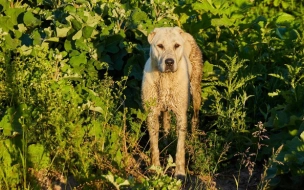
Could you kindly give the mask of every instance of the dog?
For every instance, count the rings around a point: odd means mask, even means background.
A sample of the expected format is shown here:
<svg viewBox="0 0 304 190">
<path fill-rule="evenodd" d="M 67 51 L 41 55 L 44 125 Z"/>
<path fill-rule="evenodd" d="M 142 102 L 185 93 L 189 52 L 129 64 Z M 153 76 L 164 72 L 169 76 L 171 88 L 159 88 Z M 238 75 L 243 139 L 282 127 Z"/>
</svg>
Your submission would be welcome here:
<svg viewBox="0 0 304 190">
<path fill-rule="evenodd" d="M 176 115 L 177 128 L 177 134 L 178 138 L 177 143 L 175 176 L 179 178 L 184 178 L 186 173 L 185 170 L 185 143 L 187 132 L 187 111 L 190 104 L 190 98 L 192 98 L 193 105 L 192 132 L 195 132 L 199 121 L 199 111 L 201 104 L 201 84 L 203 63 L 202 54 L 195 40 L 190 34 L 185 32 L 180 27 L 164 27 L 160 28 L 155 28 L 148 36 L 148 41 L 150 45 L 150 58 L 146 61 L 143 73 L 142 88 L 141 96 L 144 109 L 148 111 L 147 124 L 149 135 L 152 165 L 160 166 L 158 142 L 159 138 L 160 118 L 162 118 L 162 123 L 164 128 L 165 134 L 168 134 L 170 127 L 170 110 Z"/>
</svg>

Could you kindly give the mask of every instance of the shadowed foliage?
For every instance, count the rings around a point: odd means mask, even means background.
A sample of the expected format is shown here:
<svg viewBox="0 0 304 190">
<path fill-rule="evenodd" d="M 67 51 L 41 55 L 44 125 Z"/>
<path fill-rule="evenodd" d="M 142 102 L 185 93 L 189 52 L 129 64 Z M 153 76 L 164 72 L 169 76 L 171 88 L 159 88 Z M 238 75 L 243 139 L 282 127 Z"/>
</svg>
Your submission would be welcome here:
<svg viewBox="0 0 304 190">
<path fill-rule="evenodd" d="M 87 189 L 165 189 L 180 188 L 205 189 L 216 188 L 212 181 L 224 171 L 236 171 L 231 177 L 237 188 L 251 186 L 254 170 L 263 174 L 254 188 L 261 189 L 277 188 L 286 189 L 296 189 L 303 185 L 304 163 L 304 125 L 303 46 L 303 2 L 299 0 L 262 0 L 258 1 L 242 0 L 231 1 L 213 0 L 170 0 L 132 1 L 118 0 L 0 0 L 0 189 L 82 188 Z M 148 114 L 141 110 L 140 92 L 143 67 L 149 53 L 148 35 L 155 27 L 178 26 L 194 37 L 203 53 L 204 65 L 201 96 L 205 103 L 200 110 L 200 123 L 197 136 L 187 135 L 187 172 L 190 176 L 184 184 L 173 177 L 175 162 L 169 155 L 175 155 L 176 141 L 175 136 L 176 118 L 172 117 L 171 128 L 167 143 L 160 139 L 162 168 L 153 167 L 149 169 L 150 155 L 145 121 Z M 243 168 L 247 168 L 249 177 L 242 181 Z"/>
</svg>

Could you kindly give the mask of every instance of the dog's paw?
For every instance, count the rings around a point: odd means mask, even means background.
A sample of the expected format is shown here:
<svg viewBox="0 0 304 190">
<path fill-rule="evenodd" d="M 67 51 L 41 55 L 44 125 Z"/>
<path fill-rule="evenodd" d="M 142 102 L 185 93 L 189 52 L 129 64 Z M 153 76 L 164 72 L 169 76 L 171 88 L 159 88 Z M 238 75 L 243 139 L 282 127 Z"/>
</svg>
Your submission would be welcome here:
<svg viewBox="0 0 304 190">
<path fill-rule="evenodd" d="M 184 174 L 175 174 L 175 176 L 177 179 L 182 181 L 182 183 L 184 183 L 186 179 L 186 175 Z"/>
</svg>

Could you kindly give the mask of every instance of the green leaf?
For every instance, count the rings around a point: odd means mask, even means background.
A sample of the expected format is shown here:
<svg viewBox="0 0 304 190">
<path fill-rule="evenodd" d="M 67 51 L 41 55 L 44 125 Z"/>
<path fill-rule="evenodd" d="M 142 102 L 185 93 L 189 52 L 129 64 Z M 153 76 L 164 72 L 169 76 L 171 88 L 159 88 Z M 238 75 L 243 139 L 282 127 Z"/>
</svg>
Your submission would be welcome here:
<svg viewBox="0 0 304 190">
<path fill-rule="evenodd" d="M 0 16 L 0 25 L 3 30 L 3 31 L 8 32 L 9 30 L 13 30 L 14 28 L 14 24 L 10 21 L 10 17 L 6 16 Z"/>
<path fill-rule="evenodd" d="M 5 136 L 9 136 L 12 135 L 13 128 L 10 121 L 11 121 L 11 116 L 9 115 L 5 115 L 2 119 L 0 123 L 0 125 L 3 129 L 3 133 Z"/>
<path fill-rule="evenodd" d="M 18 24 L 18 31 L 22 33 L 23 33 L 27 31 L 27 29 L 24 24 Z"/>
<path fill-rule="evenodd" d="M 89 136 L 91 136 L 99 138 L 101 138 L 104 134 L 105 136 L 104 131 L 102 128 L 101 126 L 100 128 L 100 123 L 98 121 L 94 120 L 95 121 L 92 121 L 90 130 L 89 131 Z"/>
<path fill-rule="evenodd" d="M 10 1 L 6 0 L 0 0 L 0 4 L 3 8 L 3 10 L 1 11 L 3 11 L 7 10 L 10 6 Z"/>
<path fill-rule="evenodd" d="M 267 171 L 267 175 L 266 179 L 274 179 L 272 178 L 276 177 L 277 173 L 277 168 L 275 167 L 270 167 L 272 168 L 268 168 Z"/>
<path fill-rule="evenodd" d="M 75 67 L 76 67 L 80 66 L 80 64 L 86 64 L 87 62 L 86 55 L 85 53 L 81 53 L 81 54 L 77 56 L 73 56 L 70 60 L 71 61 L 69 61 L 72 66 Z"/>
<path fill-rule="evenodd" d="M 40 34 L 38 30 L 36 30 L 32 33 L 33 45 L 40 45 L 42 41 L 41 35 Z"/>
<path fill-rule="evenodd" d="M 6 15 L 9 16 L 10 20 L 10 21 L 12 24 L 13 25 L 17 25 L 18 23 L 18 21 L 17 20 L 19 15 L 23 12 L 24 12 L 24 9 L 22 8 L 14 8 L 12 9 L 13 8 L 9 9 L 6 11 Z"/>
<path fill-rule="evenodd" d="M 11 38 L 12 37 L 8 34 L 9 35 L 5 35 L 4 40 L 5 38 L 5 47 L 8 49 L 15 49 L 21 44 L 20 40 Z"/>
<path fill-rule="evenodd" d="M 286 157 L 287 154 L 295 154 L 297 152 L 304 152 L 304 144 L 297 136 L 292 139 L 293 140 L 287 141 L 286 145 L 285 146 L 289 149 L 285 149 L 285 151 L 280 152 L 280 155 L 285 156 L 286 160 L 287 159 L 286 161 L 291 161 L 292 163 L 292 160 L 288 160 L 292 158 L 292 159 L 295 158 L 290 156 L 290 155 Z"/>
<path fill-rule="evenodd" d="M 87 0 L 76 0 L 76 3 L 82 4 L 87 2 Z"/>
<path fill-rule="evenodd" d="M 214 65 L 210 63 L 208 62 L 210 61 L 205 61 L 204 63 L 203 72 L 204 78 L 206 78 L 211 75 L 214 75 L 215 74 L 213 69 Z"/>
<path fill-rule="evenodd" d="M 119 46 L 118 48 L 119 43 L 123 40 L 123 37 L 120 35 L 113 35 L 109 37 L 106 40 L 106 45 L 105 50 L 108 52 L 113 53 L 117 53 L 119 50 Z"/>
<path fill-rule="evenodd" d="M 148 19 L 148 17 L 146 13 L 138 9 L 137 10 L 133 12 L 132 17 L 132 21 L 136 24 L 138 24 L 142 21 L 144 21 Z"/>
<path fill-rule="evenodd" d="M 123 157 L 122 154 L 122 153 L 119 149 L 116 153 L 114 160 L 118 163 L 117 164 L 121 166 Z"/>
<path fill-rule="evenodd" d="M 214 8 L 211 1 L 206 0 L 202 0 L 202 2 L 196 2 L 192 4 L 192 6 L 193 10 L 197 10 L 199 11 L 203 10 L 203 11 L 207 12 L 211 10 L 214 10 Z M 210 12 L 213 13 L 213 11 Z"/>
<path fill-rule="evenodd" d="M 80 55 L 80 52 L 76 50 L 72 50 L 70 54 L 68 55 L 71 57 Z"/>
<path fill-rule="evenodd" d="M 189 15 L 182 13 L 181 12 L 181 16 L 179 18 L 179 22 L 183 24 L 186 23 L 189 17 Z"/>
<path fill-rule="evenodd" d="M 304 142 L 304 130 L 300 135 L 301 140 Z"/>
<path fill-rule="evenodd" d="M 42 5 L 44 1 L 45 0 L 37 0 L 37 5 Z"/>
<path fill-rule="evenodd" d="M 82 23 L 75 19 L 72 19 L 71 22 L 73 28 L 77 31 L 81 29 L 82 27 Z"/>
<path fill-rule="evenodd" d="M 106 64 L 103 63 L 105 62 L 95 61 L 94 62 L 94 67 L 98 70 L 105 69 L 106 68 Z"/>
<path fill-rule="evenodd" d="M 103 177 L 107 179 L 107 180 L 113 184 L 115 184 L 114 177 L 114 176 L 110 171 L 109 174 L 105 175 L 102 175 Z"/>
<path fill-rule="evenodd" d="M 64 47 L 67 52 L 71 51 L 72 49 L 73 51 L 72 42 L 70 40 L 66 39 L 64 43 Z"/>
<path fill-rule="evenodd" d="M 0 142 L 1 149 L 0 154 L 0 158 L 2 158 L 1 163 L 2 161 L 2 168 L 4 165 L 4 168 L 11 168 L 13 160 L 12 158 L 12 154 L 15 150 L 15 148 L 11 140 L 8 139 Z M 0 171 L 1 173 L 1 169 Z"/>
<path fill-rule="evenodd" d="M 82 30 L 79 30 L 72 38 L 73 40 L 80 39 L 82 36 Z"/>
<path fill-rule="evenodd" d="M 67 34 L 71 28 L 72 27 L 68 27 L 60 28 L 56 27 L 56 31 L 57 37 L 62 38 L 67 36 Z"/>
<path fill-rule="evenodd" d="M 8 136 L 13 135 L 14 132 L 21 134 L 22 130 L 21 124 L 20 124 L 19 120 L 21 116 L 25 118 L 28 117 L 28 109 L 26 105 L 27 104 L 20 104 L 16 109 L 12 107 L 7 109 L 5 114 L 0 123 L 0 127 L 3 127 L 3 132 L 5 136 Z"/>
<path fill-rule="evenodd" d="M 119 50 L 113 57 L 112 60 L 114 64 L 114 68 L 117 70 L 122 70 L 124 63 L 123 57 L 127 55 L 127 53 L 125 49 L 123 49 Z"/>
<path fill-rule="evenodd" d="M 293 22 L 295 19 L 295 17 L 294 16 L 287 13 L 283 13 L 277 17 L 276 22 L 278 24 L 284 24 Z"/>
<path fill-rule="evenodd" d="M 119 46 L 118 48 L 117 44 L 111 44 L 106 47 L 106 51 L 110 53 L 117 53 L 119 50 Z"/>
<path fill-rule="evenodd" d="M 240 7 L 248 4 L 253 1 L 241 0 L 237 0 L 235 1 L 236 5 L 238 5 Z"/>
<path fill-rule="evenodd" d="M 269 75 L 276 78 L 281 79 L 283 81 L 285 81 L 284 77 L 278 74 L 270 73 Z"/>
<path fill-rule="evenodd" d="M 22 55 L 26 55 L 27 56 L 31 54 L 33 49 L 33 47 L 31 46 L 29 47 L 25 45 L 23 45 L 20 47 L 21 53 Z"/>
<path fill-rule="evenodd" d="M 83 36 L 85 39 L 90 38 L 93 32 L 94 28 L 89 26 L 85 26 L 84 28 L 83 26 L 82 32 Z"/>
<path fill-rule="evenodd" d="M 281 1 L 282 0 L 274 0 L 273 4 L 276 8 L 277 7 L 280 5 Z"/>
<path fill-rule="evenodd" d="M 229 26 L 233 25 L 235 21 L 234 19 L 230 19 L 226 17 L 222 17 L 224 18 L 218 18 L 220 19 L 216 18 L 212 19 L 211 22 L 212 26 Z"/>
<path fill-rule="evenodd" d="M 50 158 L 49 154 L 45 149 L 43 145 L 39 144 L 31 144 L 28 148 L 28 157 L 30 166 L 37 169 L 44 169 L 50 166 Z"/>
<path fill-rule="evenodd" d="M 88 13 L 90 12 L 86 12 L 84 13 L 88 18 L 88 19 L 86 23 L 87 26 L 94 27 L 98 24 L 102 22 L 104 22 L 101 16 L 97 14 L 92 15 L 92 12 Z"/>
<path fill-rule="evenodd" d="M 71 4 L 68 4 L 64 7 L 64 11 L 71 13 L 76 13 L 77 11 L 75 7 Z"/>
<path fill-rule="evenodd" d="M 79 38 L 81 39 L 77 39 L 75 42 L 75 45 L 78 50 L 89 51 L 90 49 L 87 42 L 85 42 L 83 38 Z"/>
<path fill-rule="evenodd" d="M 270 92 L 269 91 L 268 96 L 273 97 L 278 96 L 280 92 L 280 90 L 276 89 L 276 91 L 274 92 Z"/>
<path fill-rule="evenodd" d="M 23 19 L 25 25 L 28 26 L 36 26 L 40 24 L 41 23 L 33 14 L 33 13 L 28 11 L 28 12 L 25 13 Z"/>
<path fill-rule="evenodd" d="M 143 58 L 141 56 L 137 56 L 133 54 L 133 56 L 132 57 L 128 59 L 127 63 L 124 68 L 124 75 L 127 76 L 135 76 L 133 77 L 137 79 L 140 80 L 142 79 L 142 72 L 143 68 L 141 67 L 141 63 Z"/>
<path fill-rule="evenodd" d="M 275 30 L 277 35 L 280 39 L 284 39 L 284 38 L 280 32 L 280 31 L 277 27 Z"/>
<path fill-rule="evenodd" d="M 281 4 L 283 8 L 283 9 L 287 9 L 289 6 L 290 8 L 290 6 L 289 2 L 287 2 L 283 1 L 282 3 L 281 1 Z"/>
<path fill-rule="evenodd" d="M 57 37 L 52 37 L 47 39 L 44 41 L 51 42 L 58 42 L 61 40 Z"/>
</svg>

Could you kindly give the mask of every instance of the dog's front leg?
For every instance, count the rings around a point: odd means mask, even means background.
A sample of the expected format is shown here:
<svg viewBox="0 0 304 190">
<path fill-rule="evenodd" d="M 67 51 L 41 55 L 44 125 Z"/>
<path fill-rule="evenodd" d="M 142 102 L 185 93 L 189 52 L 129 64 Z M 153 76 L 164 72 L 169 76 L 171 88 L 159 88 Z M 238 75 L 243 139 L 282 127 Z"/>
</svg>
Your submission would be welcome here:
<svg viewBox="0 0 304 190">
<path fill-rule="evenodd" d="M 150 140 L 150 148 L 152 156 L 152 165 L 159 166 L 160 166 L 159 153 L 158 140 L 159 142 L 159 115 L 161 114 L 154 111 L 150 112 L 147 119 L 148 125 L 148 129 Z"/>
<path fill-rule="evenodd" d="M 185 143 L 187 131 L 187 117 L 186 112 L 181 115 L 176 114 L 177 118 L 177 125 L 178 129 L 177 130 L 178 140 L 177 144 L 176 161 L 176 166 L 175 177 L 183 179 L 185 176 Z"/>
</svg>

